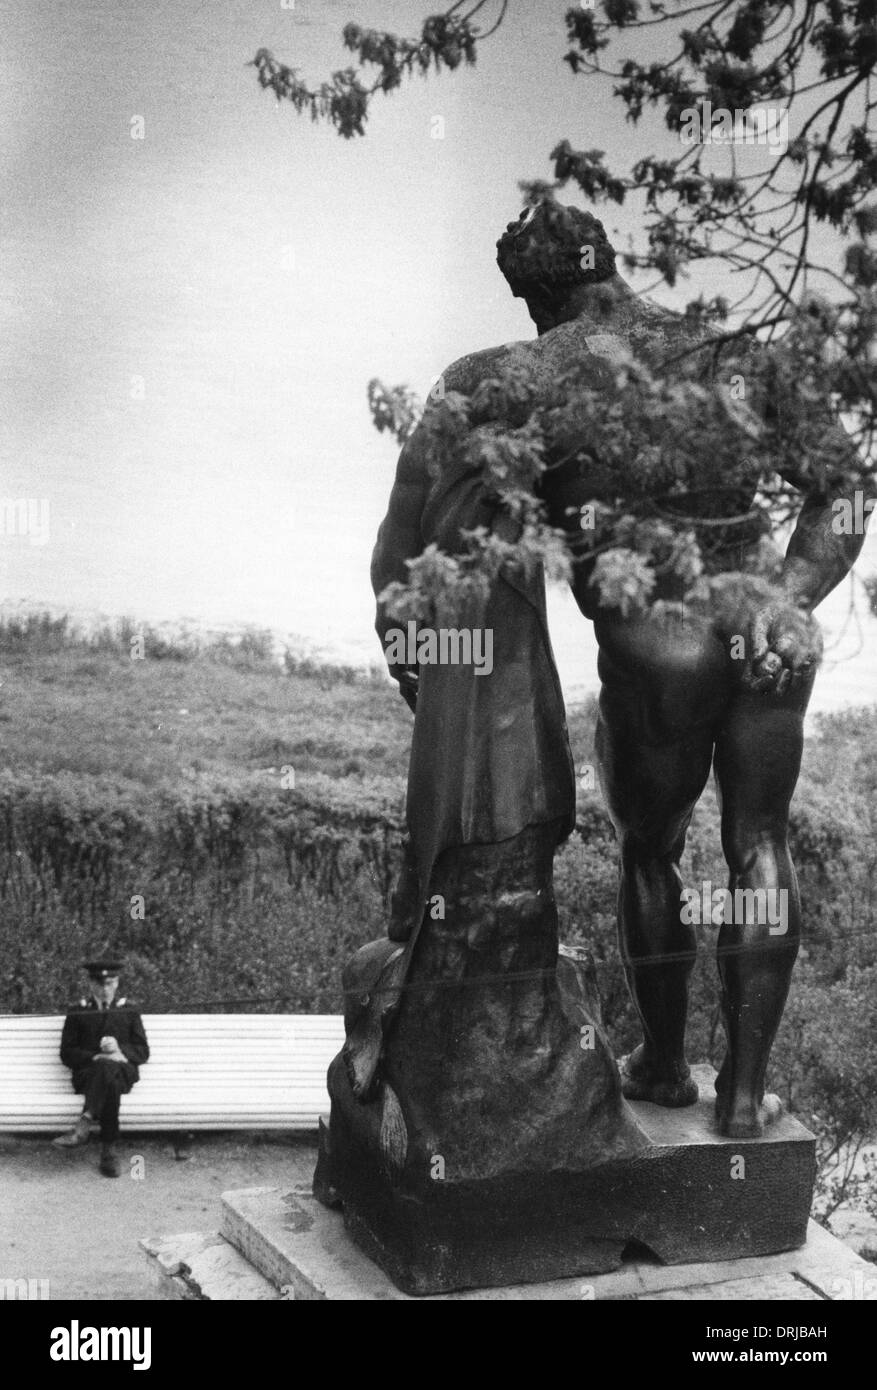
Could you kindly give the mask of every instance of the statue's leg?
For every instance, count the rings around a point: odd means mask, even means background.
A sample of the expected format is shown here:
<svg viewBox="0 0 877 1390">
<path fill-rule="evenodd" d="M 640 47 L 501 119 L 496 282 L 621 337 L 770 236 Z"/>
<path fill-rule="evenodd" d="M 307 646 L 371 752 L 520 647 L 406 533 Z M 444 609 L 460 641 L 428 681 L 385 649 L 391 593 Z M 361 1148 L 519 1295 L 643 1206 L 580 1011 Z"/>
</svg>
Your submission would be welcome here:
<svg viewBox="0 0 877 1390">
<path fill-rule="evenodd" d="M 618 911 L 620 945 L 629 987 L 642 1023 L 644 1041 L 627 1062 L 623 1076 L 623 1092 L 628 1099 L 644 1099 L 668 1106 L 692 1104 L 698 1095 L 684 1053 L 689 980 L 696 954 L 695 929 L 681 920 L 682 881 L 678 867 L 692 810 L 708 779 L 712 753 L 711 732 L 702 730 L 660 746 L 640 741 L 625 704 L 603 691 L 596 737 L 603 785 L 620 844 L 620 883 Z"/>
<path fill-rule="evenodd" d="M 722 1132 L 733 1137 L 759 1136 L 777 1108 L 764 1103 L 765 1074 L 771 1049 L 784 1008 L 800 936 L 800 898 L 787 843 L 788 811 L 799 772 L 803 743 L 803 720 L 813 683 L 812 677 L 803 688 L 782 698 L 742 691 L 736 696 L 716 743 L 715 770 L 722 809 L 722 842 L 730 873 L 730 890 L 735 896 L 734 921 L 724 923 L 718 939 L 718 964 L 722 984 L 727 1053 L 717 1081 L 717 1119 Z"/>
<path fill-rule="evenodd" d="M 671 1106 L 691 1104 L 698 1096 L 684 1053 L 689 981 L 697 950 L 694 926 L 682 922 L 680 860 L 692 811 L 709 777 L 715 731 L 728 705 L 727 656 L 705 623 L 660 623 L 656 621 L 597 622 L 602 688 L 597 735 L 601 780 L 620 846 L 619 937 L 627 978 L 643 1028 L 644 1042 L 627 1061 L 622 1079 L 625 1096 Z"/>
</svg>

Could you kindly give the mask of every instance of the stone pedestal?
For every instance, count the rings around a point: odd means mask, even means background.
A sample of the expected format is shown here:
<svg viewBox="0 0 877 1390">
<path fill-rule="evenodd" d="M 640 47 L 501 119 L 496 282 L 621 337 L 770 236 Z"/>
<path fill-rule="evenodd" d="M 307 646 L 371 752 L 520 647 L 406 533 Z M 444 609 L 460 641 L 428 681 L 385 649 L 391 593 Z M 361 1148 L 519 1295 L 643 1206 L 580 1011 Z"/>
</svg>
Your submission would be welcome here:
<svg viewBox="0 0 877 1390">
<path fill-rule="evenodd" d="M 758 1140 L 729 1140 L 715 1133 L 711 1068 L 699 1068 L 700 1100 L 692 1107 L 673 1111 L 641 1102 L 630 1103 L 631 1117 L 646 1141 L 639 1152 L 582 1170 L 550 1165 L 550 1154 L 541 1171 L 457 1181 L 451 1173 L 410 1183 L 392 1180 L 376 1161 L 372 1150 L 340 1122 L 322 1126 L 315 1193 L 340 1203 L 349 1235 L 405 1292 L 415 1295 L 551 1280 L 618 1269 L 625 1251 L 640 1248 L 667 1264 L 740 1259 L 794 1249 L 805 1242 L 815 1170 L 815 1138 L 794 1119 L 784 1115 Z"/>
</svg>

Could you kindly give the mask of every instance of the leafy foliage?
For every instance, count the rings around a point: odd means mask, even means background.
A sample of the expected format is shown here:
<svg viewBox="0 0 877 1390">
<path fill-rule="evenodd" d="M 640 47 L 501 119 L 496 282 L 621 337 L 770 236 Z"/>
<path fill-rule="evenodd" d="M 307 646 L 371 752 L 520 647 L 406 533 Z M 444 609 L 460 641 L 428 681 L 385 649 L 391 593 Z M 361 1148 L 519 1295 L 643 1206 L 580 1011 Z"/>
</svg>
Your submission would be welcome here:
<svg viewBox="0 0 877 1390">
<path fill-rule="evenodd" d="M 756 344 L 704 331 L 698 351 L 668 349 L 654 367 L 629 355 L 608 371 L 587 355 L 549 391 L 520 366 L 482 382 L 470 398 L 453 391 L 426 406 L 419 420 L 418 445 L 432 475 L 466 465 L 480 470 L 485 500 L 496 504 L 494 525 L 467 532 L 461 554 L 442 555 L 434 545 L 408 564 L 409 583 L 394 583 L 381 597 L 391 616 L 424 619 L 437 611 L 450 615 L 488 587 L 501 565 L 531 567 L 541 562 L 550 578 L 561 579 L 586 566 L 599 603 L 627 615 L 656 605 L 710 607 L 720 628 L 740 631 L 740 603 L 766 593 L 780 570 L 781 554 L 768 537 L 795 517 L 802 492 L 822 498 L 874 489 L 874 468 L 855 451 L 849 434 L 838 428 L 830 402 L 847 387 L 849 358 L 838 347 L 839 336 L 852 328 L 831 305 L 810 302 L 794 315 L 787 334 L 767 353 Z M 547 525 L 544 497 L 552 472 L 571 464 L 582 469 L 592 489 L 563 527 Z M 369 396 L 376 422 L 402 419 L 399 438 L 411 438 L 414 415 L 410 391 Z M 712 559 L 736 539 L 747 546 L 744 566 L 734 569 Z M 659 580 L 674 579 L 678 596 L 673 603 L 659 598 Z M 870 411 L 863 409 L 862 436 L 874 428 Z"/>
<path fill-rule="evenodd" d="M 268 49 L 259 49 L 253 60 L 260 86 L 272 90 L 278 100 L 289 100 L 298 112 L 307 111 L 313 120 L 328 119 L 344 139 L 364 134 L 370 98 L 377 92 L 389 93 L 399 86 L 404 76 L 458 68 L 463 63 L 473 65 L 476 60 L 475 33 L 467 17 L 455 17 L 453 10 L 446 14 L 431 16 L 424 21 L 419 40 L 408 40 L 349 22 L 343 29 L 343 43 L 358 59 L 360 69 L 348 68 L 334 72 L 329 80 L 312 89 L 303 82 L 295 69 L 277 61 Z M 378 68 L 378 76 L 369 85 L 360 79 L 365 68 Z"/>
<path fill-rule="evenodd" d="M 529 566 L 540 556 L 553 574 L 593 558 L 592 582 L 602 602 L 630 613 L 656 602 L 660 572 L 684 575 L 681 601 L 733 602 L 731 578 L 705 582 L 703 555 L 719 537 L 693 496 L 719 495 L 702 474 L 722 475 L 725 502 L 757 482 L 756 517 L 720 510 L 725 521 L 768 531 L 788 520 L 801 501 L 793 488 L 837 495 L 858 486 L 870 493 L 874 459 L 877 262 L 870 240 L 877 230 L 877 206 L 870 200 L 877 176 L 877 148 L 869 131 L 877 24 L 873 4 L 855 0 L 811 0 L 803 7 L 747 0 L 642 5 L 636 0 L 603 0 L 599 8 L 574 7 L 566 12 L 567 66 L 590 84 L 609 78 L 621 114 L 635 125 L 651 112 L 679 142 L 678 154 L 649 154 L 625 174 L 609 166 L 604 150 L 575 148 L 564 138 L 551 149 L 553 177 L 522 184 L 527 202 L 540 202 L 572 184 L 593 204 L 641 200 L 644 242 L 623 257 L 628 269 L 652 269 L 673 287 L 694 262 L 717 258 L 743 282 L 737 302 L 691 300 L 686 317 L 721 345 L 736 346 L 747 387 L 747 404 L 726 390 L 732 358 L 705 385 L 702 353 L 697 363 L 653 362 L 648 370 L 627 363 L 608 394 L 569 379 L 552 421 L 545 412 L 501 428 L 502 414 L 473 402 L 427 411 L 420 428 L 430 430 L 434 450 L 479 449 L 488 496 L 497 496 L 507 521 L 501 536 L 471 535 L 462 556 L 427 555 L 414 562 L 410 585 L 387 595 L 398 613 L 451 605 L 454 582 L 460 604 L 492 576 L 500 559 Z M 342 40 L 360 62 L 314 94 L 262 49 L 255 60 L 261 84 L 335 123 L 342 134 L 361 133 L 369 100 L 428 70 L 474 62 L 479 45 L 501 26 L 509 7 L 479 2 L 428 17 L 417 40 L 347 25 Z M 540 510 L 538 482 L 556 461 L 563 430 L 572 449 L 618 480 L 610 495 L 595 493 L 602 525 L 594 535 L 565 536 L 568 553 Z M 419 409 L 409 390 L 369 384 L 374 423 L 405 441 L 414 430 Z M 843 275 L 813 260 L 813 226 L 822 221 L 846 238 Z M 642 62 L 618 53 L 628 37 L 642 30 L 668 48 L 667 60 Z M 751 592 L 751 580 L 772 578 L 777 556 L 767 548 L 754 552 L 755 575 L 738 576 L 737 592 Z M 729 112 L 736 125 L 725 145 L 712 140 L 713 112 Z M 355 96 L 355 118 L 341 120 L 333 104 L 339 87 Z M 511 482 L 525 448 L 531 481 Z M 838 413 L 846 421 L 853 449 L 832 426 Z M 756 350 L 763 339 L 771 343 L 772 366 Z M 380 75 L 367 87 L 360 74 L 377 66 Z M 772 138 L 786 120 L 795 138 Z M 508 401 L 508 382 L 488 384 Z M 478 29 L 478 15 L 493 17 L 489 29 Z M 464 440 L 464 416 L 473 438 Z"/>
<path fill-rule="evenodd" d="M 531 181 L 524 188 L 534 200 L 571 182 L 592 202 L 644 199 L 646 247 L 627 256 L 628 265 L 656 269 L 671 285 L 692 261 L 717 255 L 746 276 L 740 303 L 762 294 L 758 313 L 766 320 L 791 305 L 793 292 L 813 269 L 811 228 L 822 221 L 846 234 L 860 225 L 877 178 L 877 148 L 868 126 L 876 101 L 870 80 L 877 57 L 877 20 L 870 0 L 811 0 L 801 6 L 764 0 L 712 0 L 698 4 L 680 0 L 645 7 L 636 0 L 604 0 L 596 7 L 572 6 L 565 15 L 568 69 L 591 83 L 608 80 L 628 122 L 637 124 L 647 112 L 661 113 L 665 130 L 682 138 L 695 116 L 702 132 L 709 137 L 713 111 L 729 111 L 741 123 L 768 104 L 794 124 L 794 139 L 775 142 L 761 168 L 743 170 L 735 143 L 720 152 L 725 168 L 717 167 L 717 146 L 707 139 L 687 141 L 676 156 L 641 159 L 627 175 L 608 168 L 603 150 L 575 150 L 567 139 L 553 147 L 554 182 Z M 327 117 L 344 137 L 362 133 L 372 97 L 398 89 L 404 78 L 475 62 L 479 45 L 500 28 L 510 5 L 479 2 L 468 9 L 460 2 L 426 19 L 416 40 L 347 24 L 342 42 L 358 59 L 359 69 L 340 70 L 313 92 L 264 48 L 253 59 L 260 83 L 316 119 Z M 670 54 L 664 61 L 641 61 L 619 52 L 629 36 L 649 32 L 651 52 L 664 46 Z M 483 31 L 473 21 L 485 10 L 495 18 Z M 362 81 L 365 70 L 378 68 L 374 82 Z M 750 127 L 764 134 L 753 116 Z"/>
<path fill-rule="evenodd" d="M 390 432 L 401 445 L 412 435 L 422 413 L 420 403 L 415 393 L 404 387 L 386 388 L 378 379 L 374 378 L 368 384 L 368 402 L 374 425 L 378 432 Z"/>
</svg>

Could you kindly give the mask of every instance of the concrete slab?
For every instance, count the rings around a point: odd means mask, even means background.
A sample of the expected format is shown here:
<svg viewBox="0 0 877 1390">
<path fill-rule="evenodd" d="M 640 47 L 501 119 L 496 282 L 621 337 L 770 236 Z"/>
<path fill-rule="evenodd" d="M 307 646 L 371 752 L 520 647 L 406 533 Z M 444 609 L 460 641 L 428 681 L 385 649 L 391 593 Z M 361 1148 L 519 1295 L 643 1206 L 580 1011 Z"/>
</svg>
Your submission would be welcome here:
<svg viewBox="0 0 877 1390">
<path fill-rule="evenodd" d="M 877 1259 L 877 1220 L 869 1214 L 858 1210 L 841 1209 L 832 1216 L 831 1223 L 834 1233 L 859 1254 L 874 1264 Z"/>
<path fill-rule="evenodd" d="M 877 1270 L 826 1231 L 811 1221 L 806 1244 L 795 1251 L 737 1260 L 670 1266 L 637 1259 L 608 1274 L 430 1296 L 443 1301 L 517 1301 L 648 1300 L 676 1298 L 830 1300 L 877 1299 Z M 258 1188 L 223 1194 L 221 1233 L 275 1288 L 288 1288 L 292 1297 L 304 1300 L 401 1300 L 410 1297 L 398 1290 L 381 1269 L 355 1246 L 345 1230 L 342 1213 L 324 1208 L 304 1186 L 290 1189 Z"/>
<path fill-rule="evenodd" d="M 280 1301 L 282 1294 L 218 1232 L 188 1233 L 140 1240 L 140 1246 L 145 1252 L 150 1282 L 154 1297 L 180 1301 Z"/>
<path fill-rule="evenodd" d="M 641 1295 L 638 1301 L 701 1301 L 705 1300 L 764 1301 L 825 1301 L 824 1297 L 799 1280 L 795 1274 L 775 1274 L 701 1285 Z"/>
</svg>

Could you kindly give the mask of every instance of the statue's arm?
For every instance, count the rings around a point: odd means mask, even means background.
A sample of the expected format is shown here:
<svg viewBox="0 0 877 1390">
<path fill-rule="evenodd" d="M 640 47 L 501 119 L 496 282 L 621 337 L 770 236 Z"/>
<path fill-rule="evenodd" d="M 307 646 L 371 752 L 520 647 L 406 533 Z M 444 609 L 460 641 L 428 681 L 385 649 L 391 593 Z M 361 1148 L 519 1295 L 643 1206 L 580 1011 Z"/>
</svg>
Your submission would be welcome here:
<svg viewBox="0 0 877 1390">
<path fill-rule="evenodd" d="M 387 513 L 379 529 L 371 564 L 371 581 L 376 600 L 387 585 L 395 581 L 405 583 L 409 577 L 405 561 L 417 557 L 424 548 L 421 519 L 432 482 L 426 463 L 423 430 L 418 426 L 401 450 Z M 440 378 L 445 393 L 454 392 L 469 395 L 483 378 L 494 373 L 508 356 L 509 348 L 503 346 L 466 355 L 449 366 Z M 388 663 L 390 674 L 399 682 L 400 692 L 413 711 L 416 705 L 417 687 L 417 668 Z M 375 626 L 383 648 L 387 652 L 387 631 L 399 625 L 378 601 Z"/>
<path fill-rule="evenodd" d="M 827 487 L 819 487 L 808 474 L 784 467 L 781 476 L 803 494 L 803 501 L 782 567 L 776 601 L 764 603 L 751 616 L 748 684 L 757 691 L 773 691 L 778 695 L 806 680 L 822 656 L 822 636 L 812 611 L 848 575 L 862 548 L 865 529 L 839 525 L 838 502 L 848 503 L 851 517 L 868 517 L 867 501 L 877 496 L 873 477 L 831 494 Z M 819 442 L 829 462 L 829 472 L 845 470 L 855 476 L 862 465 L 851 439 L 837 421 L 824 431 Z"/>
<path fill-rule="evenodd" d="M 423 548 L 421 517 L 431 482 L 423 456 L 421 431 L 417 428 L 401 449 L 387 513 L 380 526 L 371 561 L 371 581 L 374 594 L 378 600 L 375 625 L 383 650 L 387 650 L 386 638 L 389 628 L 398 626 L 398 622 L 389 616 L 384 605 L 379 600 L 379 594 L 393 581 L 406 582 L 409 575 L 405 561 L 419 556 Z M 413 710 L 416 700 L 416 670 L 389 663 L 390 674 L 399 682 L 402 694 Z"/>
<path fill-rule="evenodd" d="M 874 479 L 860 481 L 864 466 L 854 443 L 826 398 L 821 409 L 813 412 L 806 431 L 812 441 L 810 458 L 799 467 L 787 460 L 780 469 L 780 476 L 801 494 L 802 504 L 787 549 L 779 586 L 791 605 L 808 614 L 849 574 L 863 546 L 865 529 L 848 534 L 839 523 L 839 504 L 848 503 L 854 515 L 861 515 L 861 498 L 856 512 L 856 492 L 864 493 L 864 498 L 877 496 Z M 754 344 L 750 350 L 762 358 L 765 394 L 762 403 L 765 421 L 773 431 L 782 436 L 786 420 L 791 424 L 793 437 L 801 435 L 796 402 L 788 400 L 782 378 L 775 373 L 768 349 Z M 846 487 L 841 479 L 857 479 Z"/>
<path fill-rule="evenodd" d="M 421 517 L 432 482 L 426 465 L 423 430 L 419 425 L 403 446 L 399 458 L 387 513 L 379 529 L 371 563 L 371 581 L 375 597 L 392 581 L 406 582 L 408 576 L 405 561 L 419 555 L 424 547 L 421 531 Z M 445 392 L 469 393 L 486 373 L 488 365 L 501 356 L 503 349 L 469 355 L 447 368 L 440 378 Z M 383 644 L 387 626 L 394 626 L 379 603 L 375 627 Z"/>
<path fill-rule="evenodd" d="M 804 501 L 788 546 L 780 584 L 793 604 L 810 613 L 849 573 L 862 550 L 868 518 L 877 498 L 877 481 L 873 476 L 865 477 L 854 486 L 839 490 L 830 496 L 814 492 L 807 482 L 784 469 L 783 477 L 804 493 Z M 845 461 L 850 472 L 857 472 L 862 466 L 852 441 L 840 424 L 836 422 L 822 439 L 834 459 Z M 852 518 L 852 525 L 845 525 L 846 518 Z"/>
<path fill-rule="evenodd" d="M 742 631 L 748 631 L 746 684 L 757 691 L 781 694 L 809 680 L 822 655 L 822 634 L 812 610 L 848 575 L 864 543 L 864 527 L 849 530 L 838 523 L 838 503 L 848 502 L 855 516 L 862 515 L 862 502 L 875 495 L 875 480 L 839 481 L 862 478 L 863 466 L 854 443 L 826 400 L 821 421 L 813 414 L 805 432 L 812 441 L 806 462 L 797 467 L 786 460 L 779 470 L 781 477 L 801 494 L 802 503 L 773 596 L 757 603 L 743 620 Z M 801 435 L 801 421 L 796 417 L 797 404 L 786 401 L 782 379 L 772 372 L 769 357 L 762 375 L 760 408 L 767 426 L 781 436 L 784 432 L 784 421 L 789 420 L 795 438 Z M 765 351 L 752 344 L 751 352 Z M 861 494 L 856 511 L 856 492 Z"/>
</svg>

